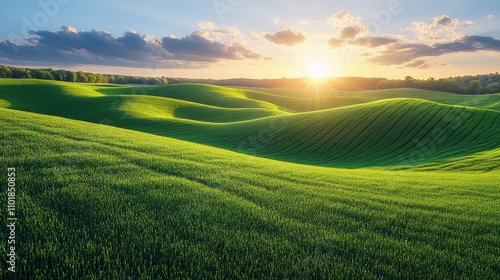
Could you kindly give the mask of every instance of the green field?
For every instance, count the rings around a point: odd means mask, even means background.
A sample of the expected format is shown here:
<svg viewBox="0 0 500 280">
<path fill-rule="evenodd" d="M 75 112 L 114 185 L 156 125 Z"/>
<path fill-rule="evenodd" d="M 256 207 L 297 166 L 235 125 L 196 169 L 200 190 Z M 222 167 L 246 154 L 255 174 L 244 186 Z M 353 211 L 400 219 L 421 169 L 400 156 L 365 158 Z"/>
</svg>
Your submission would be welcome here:
<svg viewBox="0 0 500 280">
<path fill-rule="evenodd" d="M 207 85 L 131 86 L 93 85 L 45 81 L 0 79 L 0 166 L 6 175 L 8 167 L 16 167 L 18 277 L 42 279 L 222 279 L 495 279 L 500 277 L 500 94 L 471 96 L 407 89 L 359 92 L 317 91 L 274 89 L 227 88 Z M 1 278 L 13 277 L 3 260 Z M 0 247 L 0 254 L 6 256 L 8 252 L 6 245 Z M 7 220 L 6 211 L 0 211 L 2 222 Z M 2 197 L 7 197 L 6 189 L 2 188 Z"/>
</svg>

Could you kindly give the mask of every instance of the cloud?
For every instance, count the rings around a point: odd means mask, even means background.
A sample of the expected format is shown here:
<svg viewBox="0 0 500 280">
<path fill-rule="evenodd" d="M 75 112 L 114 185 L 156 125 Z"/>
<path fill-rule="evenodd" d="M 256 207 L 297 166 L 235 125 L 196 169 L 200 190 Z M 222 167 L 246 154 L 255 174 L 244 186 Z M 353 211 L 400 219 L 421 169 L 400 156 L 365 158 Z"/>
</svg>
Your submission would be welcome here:
<svg viewBox="0 0 500 280">
<path fill-rule="evenodd" d="M 77 33 L 77 32 L 76 28 L 69 26 L 62 26 L 61 29 L 63 32 L 68 33 Z"/>
<path fill-rule="evenodd" d="M 232 43 L 224 44 L 207 39 L 201 32 L 193 32 L 192 34 L 180 39 L 175 38 L 165 37 L 162 40 L 162 46 L 167 52 L 173 54 L 178 59 L 183 60 L 206 61 L 216 61 L 219 59 L 231 59 L 235 60 L 250 59 L 260 59 L 262 56 L 248 49 L 244 46 L 238 43 Z"/>
<path fill-rule="evenodd" d="M 295 32 L 291 30 L 282 30 L 270 35 L 269 33 L 264 35 L 264 38 L 278 45 L 282 45 L 293 46 L 297 44 L 301 43 L 305 41 L 305 36 L 299 32 Z"/>
<path fill-rule="evenodd" d="M 458 20 L 459 23 L 459 20 L 457 19 L 453 19 L 446 15 L 442 15 L 442 16 L 434 18 L 434 25 L 437 26 L 449 26 L 452 24 L 456 24 Z"/>
<path fill-rule="evenodd" d="M 343 39 L 334 37 L 329 40 L 329 45 L 334 48 L 351 45 L 356 46 L 371 48 L 375 48 L 395 43 L 399 41 L 399 40 L 395 38 L 379 37 L 364 37 L 353 39 Z"/>
<path fill-rule="evenodd" d="M 214 22 L 208 21 L 201 21 L 197 22 L 199 28 L 203 30 L 204 37 L 209 38 L 213 40 L 221 40 L 221 36 L 226 36 L 233 39 L 237 37 L 242 34 L 241 33 L 237 26 L 231 26 L 222 25 L 222 27 L 218 27 Z"/>
<path fill-rule="evenodd" d="M 361 18 L 359 17 L 355 17 L 348 11 L 344 9 L 340 10 L 335 14 L 327 18 L 327 21 L 334 26 L 341 27 L 354 24 L 361 24 Z"/>
<path fill-rule="evenodd" d="M 259 32 L 252 31 L 251 34 L 251 38 L 254 40 L 258 40 L 262 38 L 265 34 L 257 33 Z"/>
<path fill-rule="evenodd" d="M 329 40 L 329 44 L 330 46 L 335 48 L 344 46 L 345 45 L 345 41 L 334 37 Z"/>
<path fill-rule="evenodd" d="M 487 16 L 488 19 L 493 19 L 495 16 L 492 14 L 488 15 Z"/>
<path fill-rule="evenodd" d="M 476 24 L 472 21 L 470 20 L 465 20 L 464 22 L 463 20 L 462 27 L 466 28 L 474 25 Z"/>
<path fill-rule="evenodd" d="M 350 44 L 360 46 L 372 48 L 374 48 L 398 42 L 398 40 L 393 38 L 379 37 L 366 37 L 362 38 L 359 38 L 355 40 L 350 42 Z"/>
<path fill-rule="evenodd" d="M 200 67 L 223 60 L 261 59 L 262 56 L 247 48 L 244 44 L 232 42 L 223 43 L 207 38 L 204 33 L 198 31 L 181 39 L 170 36 L 159 39 L 152 36 L 145 36 L 131 30 L 118 37 L 113 36 L 110 32 L 97 30 L 85 31 L 78 31 L 70 26 L 64 26 L 57 32 L 45 31 L 31 32 L 25 43 L 16 43 L 5 40 L 0 40 L 0 57 L 18 62 L 24 61 L 53 63 L 62 65 L 73 64 L 89 64 L 113 66 L 148 67 Z"/>
<path fill-rule="evenodd" d="M 199 28 L 208 30 L 212 30 L 216 28 L 216 26 L 214 22 L 208 21 L 198 21 L 197 23 Z"/>
<path fill-rule="evenodd" d="M 346 26 L 348 27 L 344 27 L 340 32 L 340 34 L 339 38 L 342 39 L 352 39 L 357 37 L 362 34 L 365 34 L 367 31 L 365 27 L 363 26 Z"/>
<path fill-rule="evenodd" d="M 456 18 L 452 18 L 447 15 L 443 15 L 438 17 L 433 18 L 432 23 L 422 22 L 424 21 L 418 21 L 411 23 L 409 27 L 406 28 L 406 30 L 413 32 L 417 35 L 418 39 L 422 41 L 432 42 L 456 40 L 466 35 L 458 29 L 470 27 L 476 23 L 470 20 L 461 20 Z"/>
<path fill-rule="evenodd" d="M 450 42 L 433 44 L 435 45 L 401 43 L 388 45 L 388 47 L 378 55 L 375 56 L 368 59 L 369 62 L 381 65 L 400 65 L 407 64 L 412 65 L 410 62 L 428 57 L 434 57 L 458 53 L 464 53 L 483 52 L 487 51 L 500 53 L 500 40 L 492 37 L 476 36 L 465 36 L 460 39 Z"/>
<path fill-rule="evenodd" d="M 425 69 L 429 68 L 429 65 L 425 59 L 419 59 L 415 60 L 406 64 L 405 65 L 405 66 L 410 68 Z"/>
<path fill-rule="evenodd" d="M 335 14 L 327 18 L 327 21 L 336 27 L 340 28 L 335 36 L 330 39 L 329 44 L 332 47 L 338 47 L 343 46 L 350 43 L 352 40 L 368 33 L 366 26 L 362 22 L 360 17 L 354 17 L 348 10 L 343 9 Z"/>
<path fill-rule="evenodd" d="M 403 34 L 395 34 L 378 37 L 367 36 L 368 30 L 359 17 L 354 17 L 348 10 L 342 10 L 327 18 L 328 23 L 338 28 L 337 33 L 328 40 L 329 47 L 336 48 L 344 47 L 353 50 L 357 47 L 376 49 L 376 52 L 356 51 L 357 55 L 361 57 L 367 62 L 378 65 L 396 65 L 402 67 L 425 69 L 431 67 L 428 58 L 458 53 L 487 52 L 493 52 L 500 53 L 500 40 L 492 37 L 476 36 L 467 36 L 461 31 L 476 24 L 470 20 L 463 20 L 444 15 L 433 18 L 430 22 L 418 21 L 413 22 L 406 30 L 414 32 L 420 41 L 413 42 Z M 434 63 L 432 65 L 439 66 L 444 64 Z"/>
</svg>

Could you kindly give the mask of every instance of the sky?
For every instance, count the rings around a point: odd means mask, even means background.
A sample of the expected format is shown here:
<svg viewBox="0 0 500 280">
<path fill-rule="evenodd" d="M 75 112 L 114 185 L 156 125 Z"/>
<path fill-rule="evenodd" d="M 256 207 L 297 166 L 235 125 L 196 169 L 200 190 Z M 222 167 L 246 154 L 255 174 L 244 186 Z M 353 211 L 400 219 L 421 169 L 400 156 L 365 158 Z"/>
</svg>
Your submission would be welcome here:
<svg viewBox="0 0 500 280">
<path fill-rule="evenodd" d="M 408 75 L 423 79 L 499 72 L 500 61 L 500 6 L 496 0 L 455 1 L 430 0 L 327 0 L 292 1 L 232 0 L 173 0 L 169 1 L 91 0 L 5 0 L 0 2 L 0 64 L 30 67 L 50 67 L 57 69 L 128 75 L 200 78 L 271 78 L 315 76 L 343 77 L 348 76 L 403 78 Z"/>
</svg>

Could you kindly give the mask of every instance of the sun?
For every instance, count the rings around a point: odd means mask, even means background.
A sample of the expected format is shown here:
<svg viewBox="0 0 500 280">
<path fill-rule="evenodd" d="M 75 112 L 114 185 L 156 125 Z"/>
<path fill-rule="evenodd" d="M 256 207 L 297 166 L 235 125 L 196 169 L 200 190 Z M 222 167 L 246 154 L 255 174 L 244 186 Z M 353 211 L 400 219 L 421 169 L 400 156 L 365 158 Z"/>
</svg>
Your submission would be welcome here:
<svg viewBox="0 0 500 280">
<path fill-rule="evenodd" d="M 327 76 L 328 74 L 328 68 L 324 63 L 318 62 L 312 62 L 308 64 L 307 71 L 307 76 L 313 78 L 323 78 Z"/>
</svg>

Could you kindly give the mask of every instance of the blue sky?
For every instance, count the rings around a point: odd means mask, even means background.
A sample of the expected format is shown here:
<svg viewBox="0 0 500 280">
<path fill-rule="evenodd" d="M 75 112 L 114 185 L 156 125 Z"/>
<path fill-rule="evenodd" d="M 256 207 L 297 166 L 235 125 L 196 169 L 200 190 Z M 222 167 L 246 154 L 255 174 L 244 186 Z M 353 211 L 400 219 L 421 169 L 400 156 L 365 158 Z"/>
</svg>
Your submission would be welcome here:
<svg viewBox="0 0 500 280">
<path fill-rule="evenodd" d="M 0 64 L 38 66 L 100 72 L 160 76 L 175 76 L 209 78 L 249 77 L 260 78 L 296 77 L 309 75 L 320 68 L 325 76 L 383 76 L 401 78 L 409 74 L 423 78 L 496 72 L 495 65 L 500 65 L 500 6 L 489 0 L 467 1 L 417 1 L 413 0 L 347 1 L 325 1 L 315 0 L 292 4 L 288 1 L 234 0 L 135 1 L 57 0 L 23 1 L 4 0 L 0 4 L 2 15 L 0 29 Z"/>
</svg>

